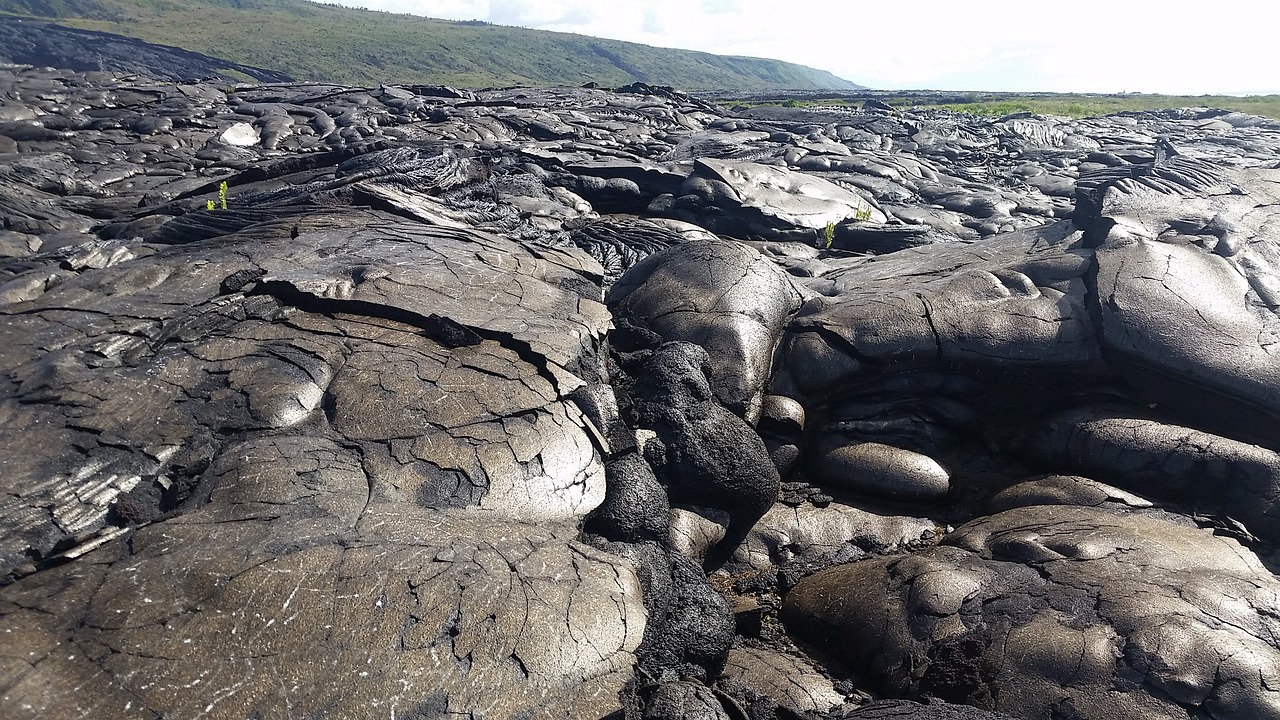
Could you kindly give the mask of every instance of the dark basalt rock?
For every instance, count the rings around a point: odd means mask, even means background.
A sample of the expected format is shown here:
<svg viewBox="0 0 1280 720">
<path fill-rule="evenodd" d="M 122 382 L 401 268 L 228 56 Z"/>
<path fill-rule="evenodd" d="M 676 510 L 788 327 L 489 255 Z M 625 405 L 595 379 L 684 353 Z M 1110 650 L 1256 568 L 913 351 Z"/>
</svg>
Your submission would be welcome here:
<svg viewBox="0 0 1280 720">
<path fill-rule="evenodd" d="M 699 684 L 686 682 L 673 682 L 659 685 L 648 695 L 643 720 L 729 720 L 722 704 L 708 687 Z"/>
<path fill-rule="evenodd" d="M 772 700 L 775 704 L 796 715 L 830 713 L 841 707 L 846 699 L 835 688 L 831 681 L 806 663 L 789 655 L 756 648 L 742 647 L 731 650 L 723 677 L 723 685 L 745 695 L 749 694 Z"/>
<path fill-rule="evenodd" d="M 1026 439 L 1024 449 L 1036 463 L 1074 470 L 1148 497 L 1169 498 L 1202 510 L 1221 513 L 1242 522 L 1260 536 L 1277 537 L 1276 500 L 1280 490 L 1280 455 L 1272 450 L 1199 431 L 1115 407 L 1078 409 L 1051 416 Z"/>
<path fill-rule="evenodd" d="M 1280 587 L 1272 574 L 1234 540 L 1160 519 L 1073 506 L 1032 506 L 1007 511 L 963 525 L 939 547 L 907 558 L 871 561 L 833 568 L 801 582 L 788 597 L 783 616 L 804 636 L 846 659 L 859 671 L 873 674 L 892 692 L 921 692 L 996 709 L 1017 717 L 1104 716 L 1179 718 L 1203 712 L 1215 717 L 1271 717 L 1278 711 L 1280 699 L 1268 683 L 1280 660 L 1272 635 L 1271 602 Z"/>
<path fill-rule="evenodd" d="M 637 652 L 641 658 L 640 666 L 654 674 L 696 678 L 706 681 L 714 679 L 721 673 L 729 650 L 734 640 L 734 620 L 727 603 L 723 597 L 707 584 L 705 575 L 699 566 L 678 553 L 671 553 L 671 595 L 666 614 L 653 619 L 655 623 Z"/>
<path fill-rule="evenodd" d="M 1029 505 L 1075 505 L 1093 507 L 1112 504 L 1136 508 L 1153 508 L 1153 503 L 1126 491 L 1085 477 L 1053 475 L 1042 478 L 1026 481 L 1010 487 L 992 496 L 986 505 L 993 512 Z"/>
<path fill-rule="evenodd" d="M 870 703 L 840 717 L 846 720 L 1007 720 L 1013 716 L 977 709 L 972 707 L 935 701 L 926 704 L 897 700 L 883 700 Z"/>
<path fill-rule="evenodd" d="M 668 534 L 669 503 L 665 489 L 658 481 L 649 465 L 638 455 L 628 454 L 609 463 L 606 467 L 606 494 L 602 503 L 587 520 L 584 529 L 589 532 L 622 542 L 665 541 Z"/>
<path fill-rule="evenodd" d="M 707 354 L 701 347 L 683 342 L 669 342 L 657 348 L 643 366 L 632 390 L 634 419 L 639 428 L 652 431 L 655 436 L 643 445 L 645 456 L 667 488 L 672 502 L 717 508 L 730 514 L 729 534 L 725 540 L 729 549 L 735 546 L 777 498 L 781 481 L 762 441 L 749 425 L 715 400 L 709 384 L 710 367 Z"/>
<path fill-rule="evenodd" d="M 173 82 L 154 76 L 0 67 L 0 561 L 0 707 L 16 718 L 365 716 L 851 718 L 1108 718 L 1255 718 L 1280 716 L 1275 561 L 1280 406 L 1277 219 L 1280 214 L 1280 123 L 1204 109 L 1073 120 L 1024 114 L 992 119 L 932 111 L 770 108 L 730 111 L 660 86 L 455 91 L 447 88 Z"/>
<path fill-rule="evenodd" d="M 154 44 L 115 34 L 68 27 L 40 21 L 0 15 L 0 60 L 10 63 L 67 68 L 78 71 L 109 71 L 148 74 L 178 81 L 222 76 L 236 81 L 228 71 L 235 71 L 241 80 L 245 75 L 259 82 L 292 82 L 293 78 L 283 73 L 240 64 L 175 47 Z"/>
<path fill-rule="evenodd" d="M 682 244 L 643 260 L 611 287 L 606 299 L 620 332 L 615 334 L 615 345 L 630 352 L 645 347 L 643 338 L 694 343 L 705 349 L 709 358 L 711 387 L 718 402 L 754 424 L 760 415 L 764 387 L 771 370 L 773 351 L 787 318 L 800 306 L 803 295 L 789 277 L 759 253 L 738 243 L 714 239 Z"/>
<path fill-rule="evenodd" d="M 1272 170 L 1242 172 L 1177 157 L 1165 164 L 1142 169 L 1135 177 L 1108 181 L 1092 194 L 1101 200 L 1093 231 L 1098 234 L 1097 285 L 1101 345 L 1126 370 L 1147 401 L 1183 413 L 1205 414 L 1204 426 L 1280 449 L 1273 432 L 1256 432 L 1259 423 L 1272 425 L 1280 415 L 1280 373 L 1270 341 L 1258 341 L 1278 331 L 1276 311 L 1280 306 L 1280 252 L 1265 226 L 1272 214 L 1268 207 L 1280 180 Z"/>
<path fill-rule="evenodd" d="M 715 231 L 746 238 L 764 237 L 804 241 L 817 238 L 826 225 L 861 219 L 883 222 L 886 217 L 866 200 L 851 190 L 814 176 L 758 163 L 703 158 L 694 161 L 694 172 L 681 187 L 679 195 L 669 205 L 651 208 L 681 220 L 699 219 Z"/>
<path fill-rule="evenodd" d="M 612 283 L 628 270 L 645 258 L 686 240 L 685 236 L 676 230 L 647 221 L 621 222 L 601 220 L 589 223 L 575 230 L 570 238 L 574 245 L 586 251 L 604 267 L 608 281 Z"/>
<path fill-rule="evenodd" d="M 163 688 L 203 678 L 235 688 L 234 713 L 270 713 L 287 704 L 308 715 L 380 701 L 411 711 L 423 698 L 403 692 L 424 683 L 445 693 L 447 708 L 602 715 L 610 711 L 644 631 L 639 587 L 630 571 L 573 542 L 577 520 L 604 497 L 604 472 L 580 411 L 564 397 L 577 380 L 568 367 L 590 368 L 607 318 L 601 305 L 558 287 L 557 278 L 576 274 L 580 258 L 549 250 L 505 266 L 528 251 L 505 239 L 404 223 L 376 213 L 353 213 L 341 225 L 291 238 L 283 226 L 229 236 L 216 246 L 186 245 L 65 282 L 8 316 L 14 394 L 6 403 L 5 446 L 44 445 L 46 452 L 7 462 L 8 478 L 44 479 L 13 486 L 5 512 L 5 560 L 35 557 L 44 569 L 6 593 L 6 627 L 24 627 L 23 651 L 46 656 L 60 640 L 117 648 L 108 662 L 91 653 L 63 655 L 14 676 L 5 693 L 18 705 L 114 713 L 129 701 L 194 715 L 219 697 L 172 694 Z M 265 656 L 310 688 L 304 701 L 255 667 Z M 48 693 L 45 673 L 92 678 L 93 693 Z M 266 270 L 248 293 L 222 294 L 222 283 L 246 267 Z M 441 312 L 479 341 L 443 342 L 429 319 Z M 485 305 L 467 301 L 470 281 L 497 290 Z M 614 631 L 597 622 L 599 603 L 612 605 Z M 62 564 L 102 544 L 91 565 Z M 330 681 L 341 674 L 360 679 L 361 693 Z M 67 497 L 64 488 L 73 477 L 92 490 Z M 30 344 L 37 338 L 62 346 L 53 356 Z M 256 592 L 267 604 L 250 611 L 240 603 Z M 577 327 L 568 332 L 538 326 L 549 320 Z M 545 307 L 519 321 L 515 308 Z M 576 605 L 586 614 L 576 619 L 561 609 Z M 120 525 L 106 525 L 109 508 Z"/>
</svg>

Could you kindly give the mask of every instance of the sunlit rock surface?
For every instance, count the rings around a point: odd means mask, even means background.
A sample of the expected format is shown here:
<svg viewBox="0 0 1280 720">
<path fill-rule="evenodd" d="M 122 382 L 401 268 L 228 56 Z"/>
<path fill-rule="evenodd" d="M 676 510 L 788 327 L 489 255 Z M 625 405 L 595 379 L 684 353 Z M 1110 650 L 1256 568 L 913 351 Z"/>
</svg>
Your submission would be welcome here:
<svg viewBox="0 0 1280 720">
<path fill-rule="evenodd" d="M 108 73 L 0 68 L 0 703 L 5 717 L 970 718 L 1260 718 L 1280 716 L 1273 544 L 1279 539 L 1280 123 L 1233 113 L 1193 109 L 1080 120 L 1024 114 L 1000 118 L 870 109 L 726 109 L 664 88 L 503 90 L 185 83 Z"/>
</svg>

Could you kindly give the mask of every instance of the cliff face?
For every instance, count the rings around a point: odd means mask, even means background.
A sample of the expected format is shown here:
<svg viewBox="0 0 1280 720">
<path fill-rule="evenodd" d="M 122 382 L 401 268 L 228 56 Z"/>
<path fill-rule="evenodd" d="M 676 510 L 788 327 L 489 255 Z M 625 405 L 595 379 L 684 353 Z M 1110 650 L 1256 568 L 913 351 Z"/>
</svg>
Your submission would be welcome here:
<svg viewBox="0 0 1280 720">
<path fill-rule="evenodd" d="M 1091 718 L 1259 718 L 1280 716 L 1280 585 L 1270 569 L 1280 529 L 1280 314 L 1280 123 L 1228 112 L 1176 111 L 1081 120 L 1023 115 L 987 120 L 938 112 L 788 109 L 751 119 L 662 87 L 459 90 L 436 86 L 239 85 L 4 67 L 0 88 L 0 692 L 6 717 L 418 717 Z"/>
</svg>

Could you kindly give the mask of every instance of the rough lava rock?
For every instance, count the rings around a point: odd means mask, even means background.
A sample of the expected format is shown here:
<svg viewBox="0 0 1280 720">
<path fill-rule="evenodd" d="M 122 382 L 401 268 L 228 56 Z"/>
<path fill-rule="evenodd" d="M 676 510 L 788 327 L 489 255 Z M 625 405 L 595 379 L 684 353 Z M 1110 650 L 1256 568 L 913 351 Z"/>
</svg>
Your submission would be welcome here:
<svg viewBox="0 0 1280 720">
<path fill-rule="evenodd" d="M 615 318 L 614 346 L 626 351 L 654 347 L 657 342 L 684 341 L 702 346 L 709 354 L 711 387 L 718 402 L 753 424 L 759 417 L 763 401 L 763 391 L 771 371 L 774 349 L 787 318 L 798 309 L 804 296 L 784 272 L 758 252 L 740 243 L 716 239 L 678 244 L 643 260 L 611 287 L 606 299 Z"/>
<path fill-rule="evenodd" d="M 5 476 L 45 479 L 8 487 L 6 558 L 35 554 L 47 563 L 105 544 L 92 560 L 40 571 L 6 594 L 6 626 L 23 632 L 9 660 L 27 666 L 6 691 L 7 702 L 38 715 L 76 712 L 197 714 L 208 704 L 232 714 L 364 714 L 372 706 L 399 713 L 476 710 L 504 717 L 536 710 L 568 717 L 609 713 L 629 675 L 646 622 L 635 575 L 574 540 L 577 521 L 604 497 L 604 469 L 581 412 L 566 396 L 577 379 L 565 366 L 592 369 L 607 319 L 600 302 L 563 289 L 593 264 L 552 251 L 534 254 L 500 238 L 356 214 L 348 225 L 291 238 L 286 227 L 228 236 L 216 250 L 193 244 L 61 284 L 8 317 L 15 352 L 20 337 L 43 343 L 13 368 L 20 387 L 6 406 L 6 444 L 43 443 L 49 450 L 34 468 L 8 457 Z M 92 679 L 95 692 L 56 692 L 60 676 Z M 245 292 L 225 292 L 226 279 L 250 269 L 257 278 Z M 111 297 L 76 323 L 59 317 L 92 303 L 93 292 Z M 213 689 L 206 695 L 173 692 L 198 680 Z M 112 517 L 138 529 L 121 542 Z M 80 544 L 63 552 L 60 537 Z"/>
<path fill-rule="evenodd" d="M 1076 506 L 1031 506 L 1010 510 L 961 526 L 938 547 L 903 558 L 863 562 L 829 569 L 802 581 L 789 596 L 783 615 L 802 635 L 850 661 L 894 692 L 922 692 L 955 701 L 973 702 L 1020 718 L 1060 716 L 1182 718 L 1204 714 L 1213 717 L 1274 717 L 1280 710 L 1280 695 L 1272 683 L 1280 664 L 1273 609 L 1280 584 L 1263 564 L 1234 540 L 1164 519 Z"/>
<path fill-rule="evenodd" d="M 247 76 L 259 82 L 290 82 L 294 79 L 283 73 L 245 65 L 170 46 L 159 45 L 116 34 L 69 27 L 27 18 L 0 17 L 0 46 L 4 62 L 22 65 L 51 66 L 81 71 L 135 72 L 179 81 L 220 76 L 236 82 Z"/>
<path fill-rule="evenodd" d="M 671 89 L 356 87 L 304 83 L 236 84 L 4 65 L 0 70 L 0 701 L 6 717 L 130 717 L 999 718 L 1034 720 L 1280 717 L 1276 501 L 1279 496 L 1280 122 L 1203 108 L 1072 119 L 1023 113 L 997 118 L 867 107 L 725 109 Z"/>
</svg>

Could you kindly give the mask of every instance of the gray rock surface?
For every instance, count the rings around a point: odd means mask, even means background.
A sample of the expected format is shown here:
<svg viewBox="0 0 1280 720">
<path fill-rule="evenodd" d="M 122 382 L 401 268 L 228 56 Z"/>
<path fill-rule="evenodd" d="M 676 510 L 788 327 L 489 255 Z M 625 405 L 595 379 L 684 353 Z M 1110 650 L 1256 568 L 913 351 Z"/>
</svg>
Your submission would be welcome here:
<svg viewBox="0 0 1280 720">
<path fill-rule="evenodd" d="M 828 713 L 844 704 L 844 697 L 835 690 L 831 680 L 796 658 L 756 648 L 736 648 L 729 653 L 722 681 L 729 686 L 740 684 L 762 695 L 776 699 L 781 706 L 798 715 L 806 713 Z"/>
<path fill-rule="evenodd" d="M 1182 718 L 1202 713 L 1218 718 L 1274 717 L 1280 710 L 1280 698 L 1272 685 L 1280 655 L 1274 644 L 1273 603 L 1280 586 L 1270 571 L 1234 540 L 1159 518 L 1073 506 L 1033 506 L 1006 511 L 962 526 L 938 547 L 912 556 L 835 567 L 802 581 L 788 597 L 783 616 L 803 635 L 830 648 L 896 692 L 913 690 L 993 708 L 1017 717 L 1050 717 L 1073 711 L 1082 717 Z"/>
<path fill-rule="evenodd" d="M 134 72 L 164 77 L 176 81 L 220 76 L 233 81 L 247 76 L 259 82 L 292 82 L 292 78 L 283 73 L 240 64 L 169 46 L 154 44 L 115 34 L 69 27 L 27 18 L 7 16 L 0 17 L 0 55 L 6 63 L 65 68 L 81 71 L 101 71 Z"/>
<path fill-rule="evenodd" d="M 1001 713 L 985 711 L 968 706 L 958 705 L 935 701 L 926 704 L 897 700 L 885 700 L 869 703 L 841 717 L 851 720 L 1002 720 L 1012 717 Z"/>
<path fill-rule="evenodd" d="M 760 416 L 764 389 L 772 369 L 773 351 L 787 318 L 798 309 L 804 296 L 787 275 L 756 251 L 737 242 L 716 239 L 681 244 L 646 258 L 610 288 L 607 300 L 619 331 L 614 334 L 616 346 L 627 351 L 654 346 L 657 342 L 684 341 L 702 346 L 709 354 L 711 387 L 718 402 L 753 424 Z"/>
<path fill-rule="evenodd" d="M 564 289 L 592 265 L 554 252 L 535 255 L 502 238 L 409 224 L 375 213 L 348 216 L 349 224 L 292 237 L 279 225 L 227 237 L 216 250 L 194 244 L 69 280 L 8 315 L 16 394 L 6 402 L 6 445 L 47 448 L 41 456 L 8 456 L 5 477 L 28 479 L 5 489 L 6 558 L 35 554 L 45 566 L 103 544 L 92 560 L 39 571 L 6 594 L 7 620 L 29 634 L 6 696 L 35 715 L 136 705 L 137 712 L 192 714 L 222 702 L 230 713 L 360 714 L 370 707 L 482 709 L 495 715 L 608 713 L 628 675 L 645 623 L 635 574 L 574 541 L 576 521 L 604 497 L 604 471 L 582 414 L 565 396 L 580 381 L 565 366 L 591 369 L 607 317 L 600 302 Z M 100 693 L 50 692 L 53 677 L 92 677 Z M 172 688 L 201 681 L 210 694 L 174 694 Z M 484 305 L 465 299 L 479 290 L 494 293 Z M 258 279 L 228 293 L 246 271 Z M 544 307 L 520 323 L 516 311 Z M 554 317 L 567 325 L 553 331 L 542 324 Z"/>
<path fill-rule="evenodd" d="M 668 89 L 348 87 L 313 84 L 241 85 L 5 66 L 0 86 L 0 701 L 16 717 L 557 717 L 870 717 L 1071 719 L 1277 717 L 1274 556 L 1280 378 L 1276 365 L 1280 123 L 1202 108 L 1076 120 L 1024 114 L 995 119 L 886 108 L 728 109 Z"/>
</svg>

